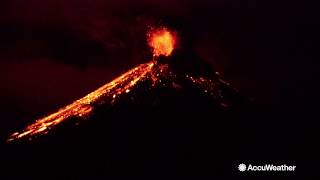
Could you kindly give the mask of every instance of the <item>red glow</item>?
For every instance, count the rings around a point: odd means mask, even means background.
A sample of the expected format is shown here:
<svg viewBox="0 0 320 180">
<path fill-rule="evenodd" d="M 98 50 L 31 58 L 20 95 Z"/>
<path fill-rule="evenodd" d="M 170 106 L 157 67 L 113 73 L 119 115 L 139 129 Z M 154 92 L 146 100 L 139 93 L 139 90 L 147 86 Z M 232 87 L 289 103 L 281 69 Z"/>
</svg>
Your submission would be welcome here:
<svg viewBox="0 0 320 180">
<path fill-rule="evenodd" d="M 175 33 L 174 33 L 170 31 L 166 28 L 161 28 L 159 29 L 155 29 L 151 30 L 148 34 L 148 42 L 149 46 L 153 48 L 153 56 L 159 56 L 161 55 L 168 56 L 171 54 L 175 47 L 176 43 L 176 38 Z"/>
</svg>

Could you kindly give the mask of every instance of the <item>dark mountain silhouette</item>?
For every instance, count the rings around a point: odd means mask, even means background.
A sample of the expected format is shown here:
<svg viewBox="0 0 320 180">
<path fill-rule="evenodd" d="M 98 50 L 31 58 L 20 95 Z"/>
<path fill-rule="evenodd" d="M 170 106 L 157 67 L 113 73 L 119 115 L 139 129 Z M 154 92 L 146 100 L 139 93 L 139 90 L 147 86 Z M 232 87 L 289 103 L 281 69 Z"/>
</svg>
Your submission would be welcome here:
<svg viewBox="0 0 320 180">
<path fill-rule="evenodd" d="M 30 141 L 24 138 L 9 143 L 6 149 L 9 155 L 5 158 L 10 165 L 6 168 L 7 172 L 19 171 L 19 175 L 36 176 L 50 173 L 59 176 L 90 178 L 97 177 L 144 177 L 148 178 L 185 177 L 230 177 L 240 175 L 236 166 L 244 161 L 260 159 L 263 163 L 271 158 L 276 162 L 292 158 L 293 152 L 289 151 L 292 146 L 291 142 L 284 143 L 281 139 L 274 138 L 270 140 L 270 133 L 261 130 L 274 126 L 267 124 L 261 125 L 259 118 L 262 118 L 263 111 L 252 104 L 228 83 L 223 80 L 210 67 L 194 54 L 182 51 L 176 51 L 169 57 L 159 57 L 155 63 L 152 72 L 130 89 L 130 92 L 119 95 L 118 99 L 113 100 L 108 97 L 102 101 L 93 104 L 92 115 L 84 120 L 79 117 L 69 117 L 68 121 L 60 124 L 46 134 L 35 137 Z M 272 148 L 276 146 L 287 153 L 283 154 L 272 153 Z M 278 131 L 273 131 L 271 136 L 280 134 L 281 124 Z M 153 76 L 157 76 L 157 81 L 152 80 Z"/>
</svg>

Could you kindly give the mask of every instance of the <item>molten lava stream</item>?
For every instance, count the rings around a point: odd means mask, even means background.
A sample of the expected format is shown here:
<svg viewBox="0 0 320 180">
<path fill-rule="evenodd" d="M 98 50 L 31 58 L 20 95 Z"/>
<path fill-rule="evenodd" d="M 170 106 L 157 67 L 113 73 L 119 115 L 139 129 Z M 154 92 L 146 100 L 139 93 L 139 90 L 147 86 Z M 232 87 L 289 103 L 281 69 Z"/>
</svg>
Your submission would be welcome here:
<svg viewBox="0 0 320 180">
<path fill-rule="evenodd" d="M 14 133 L 9 137 L 8 141 L 10 141 L 22 138 L 31 137 L 38 134 L 45 134 L 52 128 L 58 124 L 66 120 L 71 117 L 84 117 L 89 116 L 93 109 L 92 104 L 99 101 L 103 98 L 111 97 L 115 99 L 120 95 L 124 93 L 128 93 L 133 86 L 138 82 L 146 77 L 146 76 L 151 70 L 154 65 L 153 61 L 148 63 L 142 64 L 130 70 L 119 77 L 110 82 L 93 92 L 65 107 L 61 109 L 57 112 L 43 118 L 36 120 L 36 122 L 26 127 L 23 131 Z"/>
</svg>

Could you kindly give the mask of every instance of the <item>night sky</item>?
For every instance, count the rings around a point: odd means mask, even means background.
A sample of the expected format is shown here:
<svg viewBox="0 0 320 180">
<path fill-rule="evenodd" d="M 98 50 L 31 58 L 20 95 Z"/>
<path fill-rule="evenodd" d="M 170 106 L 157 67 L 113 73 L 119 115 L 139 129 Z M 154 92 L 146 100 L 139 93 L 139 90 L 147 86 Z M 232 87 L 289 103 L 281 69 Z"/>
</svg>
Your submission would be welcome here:
<svg viewBox="0 0 320 180">
<path fill-rule="evenodd" d="M 304 1 L 256 1 L 252 0 L 244 1 L 225 0 L 207 1 L 182 1 L 158 0 L 148 1 L 116 0 L 112 1 L 96 0 L 87 1 L 83 0 L 32 0 L 26 1 L 6 0 L 0 2 L 0 92 L 1 106 L 0 133 L 2 137 L 13 131 L 20 126 L 73 101 L 81 97 L 109 81 L 128 69 L 140 63 L 147 62 L 151 56 L 146 43 L 146 31 L 149 26 L 168 25 L 176 30 L 181 39 L 188 42 L 194 51 L 208 63 L 244 95 L 253 102 L 276 111 L 283 111 L 291 113 L 303 113 L 316 108 L 313 104 L 317 99 L 319 90 L 316 78 L 319 64 L 315 57 L 318 41 L 318 18 L 316 5 L 310 4 Z"/>
</svg>

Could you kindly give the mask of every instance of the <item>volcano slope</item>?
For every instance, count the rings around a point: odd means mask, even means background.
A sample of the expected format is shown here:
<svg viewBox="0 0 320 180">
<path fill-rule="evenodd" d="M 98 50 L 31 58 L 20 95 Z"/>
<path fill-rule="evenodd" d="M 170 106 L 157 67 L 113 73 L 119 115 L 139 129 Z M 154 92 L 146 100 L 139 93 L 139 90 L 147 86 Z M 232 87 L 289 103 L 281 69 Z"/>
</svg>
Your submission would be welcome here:
<svg viewBox="0 0 320 180">
<path fill-rule="evenodd" d="M 150 68 L 144 75 L 133 84 L 132 79 L 122 82 L 111 91 L 90 104 L 90 115 L 84 117 L 80 116 L 68 116 L 66 121 L 55 126 L 45 133 L 37 133 L 10 141 L 6 149 L 5 162 L 9 165 L 4 169 L 9 175 L 28 176 L 41 176 L 50 174 L 54 176 L 91 177 L 103 176 L 108 177 L 174 177 L 178 176 L 189 177 L 214 177 L 238 175 L 236 166 L 244 160 L 257 159 L 280 158 L 277 154 L 267 152 L 276 146 L 285 150 L 291 149 L 289 145 L 280 141 L 269 141 L 269 135 L 263 131 L 272 125 L 261 125 L 257 119 L 262 119 L 260 110 L 247 101 L 239 92 L 226 82 L 202 60 L 193 54 L 180 51 L 176 51 L 169 57 L 160 57 L 147 64 Z M 289 152 L 281 155 L 281 159 L 290 159 L 293 155 Z M 128 84 L 132 84 L 129 88 Z"/>
</svg>

